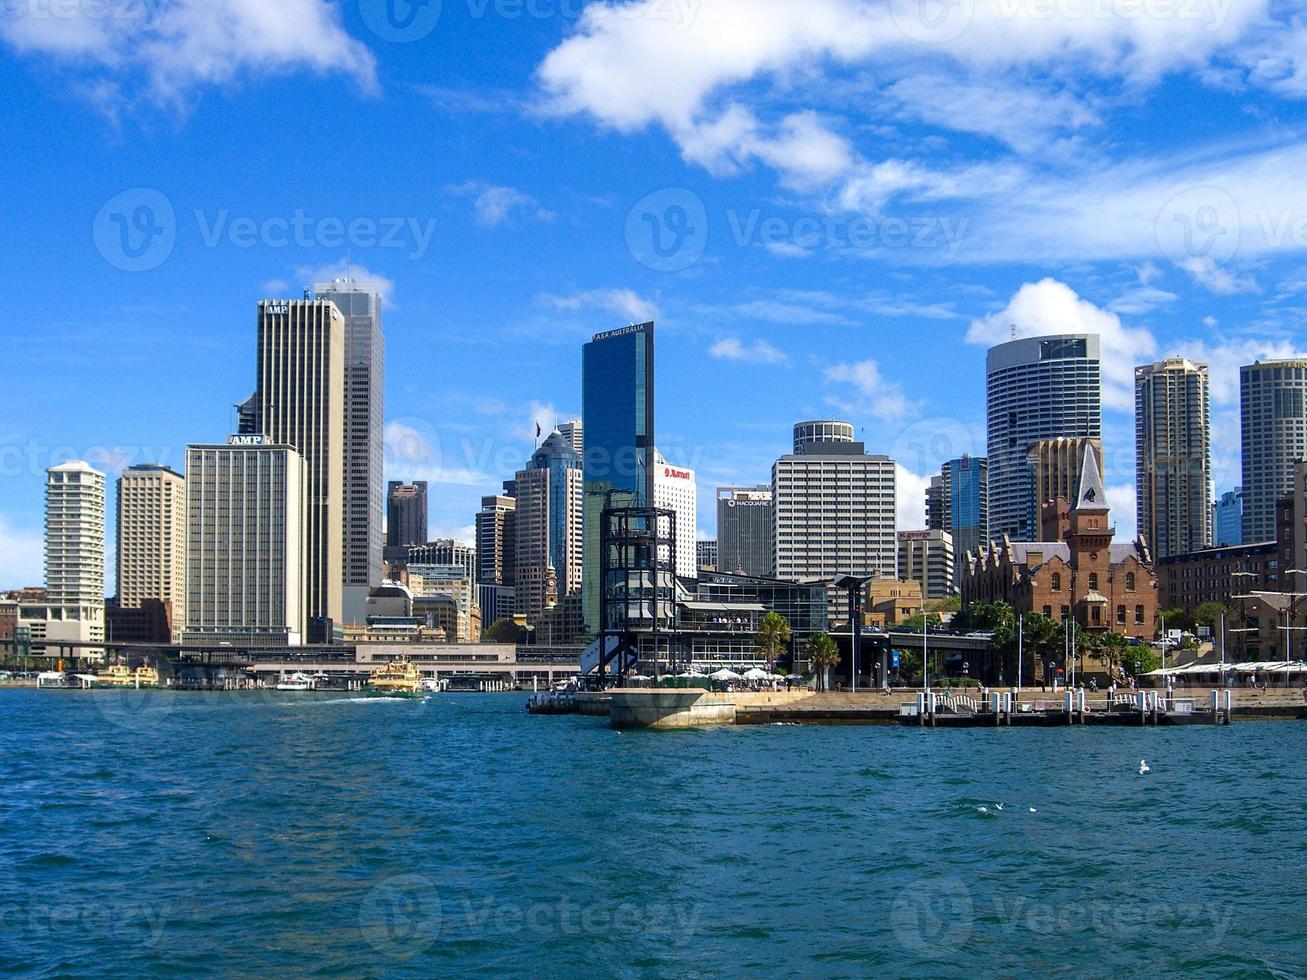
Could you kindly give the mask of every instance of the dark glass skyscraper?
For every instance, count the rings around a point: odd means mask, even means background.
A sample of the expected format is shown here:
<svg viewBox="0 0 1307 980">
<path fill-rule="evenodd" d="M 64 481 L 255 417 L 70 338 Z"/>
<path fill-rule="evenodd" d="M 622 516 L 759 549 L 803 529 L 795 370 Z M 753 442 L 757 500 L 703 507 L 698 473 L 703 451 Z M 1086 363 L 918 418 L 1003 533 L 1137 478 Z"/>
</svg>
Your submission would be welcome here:
<svg viewBox="0 0 1307 980">
<path fill-rule="evenodd" d="M 652 322 L 598 334 L 583 349 L 584 494 L 583 615 L 587 634 L 597 634 L 600 627 L 600 518 L 605 508 L 652 506 L 654 500 L 652 457 L 654 442 L 654 327 Z"/>
<path fill-rule="evenodd" d="M 393 481 L 388 484 L 387 503 L 386 546 L 391 552 L 391 557 L 397 557 L 409 547 L 426 543 L 428 530 L 428 482 L 416 481 L 412 485 Z"/>
</svg>

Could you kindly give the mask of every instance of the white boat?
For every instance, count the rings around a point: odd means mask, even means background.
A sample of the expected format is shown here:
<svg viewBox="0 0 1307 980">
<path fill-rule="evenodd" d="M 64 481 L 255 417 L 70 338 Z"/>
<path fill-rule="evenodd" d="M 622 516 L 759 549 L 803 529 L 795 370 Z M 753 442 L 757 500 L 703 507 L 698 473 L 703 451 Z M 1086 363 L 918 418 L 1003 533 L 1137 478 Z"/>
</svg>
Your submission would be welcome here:
<svg viewBox="0 0 1307 980">
<path fill-rule="evenodd" d="M 291 692 L 305 692 L 314 690 L 315 685 L 312 678 L 302 673 L 297 672 L 288 676 L 284 676 L 276 686 L 276 690 Z"/>
</svg>

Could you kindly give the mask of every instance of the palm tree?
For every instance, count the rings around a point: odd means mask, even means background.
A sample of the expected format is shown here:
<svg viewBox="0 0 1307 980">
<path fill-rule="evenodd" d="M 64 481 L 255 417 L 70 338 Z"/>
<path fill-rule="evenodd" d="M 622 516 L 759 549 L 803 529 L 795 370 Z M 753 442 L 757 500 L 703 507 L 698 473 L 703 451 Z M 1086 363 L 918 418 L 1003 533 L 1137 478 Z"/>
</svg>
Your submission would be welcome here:
<svg viewBox="0 0 1307 980">
<path fill-rule="evenodd" d="M 792 634 L 790 625 L 784 616 L 774 611 L 765 614 L 761 619 L 757 636 L 757 650 L 770 664 L 772 673 L 776 673 L 776 663 L 788 647 Z"/>
<path fill-rule="evenodd" d="M 822 690 L 826 690 L 828 685 L 827 673 L 830 668 L 838 664 L 840 659 L 838 648 L 835 642 L 828 634 L 821 632 L 812 636 L 805 645 L 805 653 L 810 665 L 819 678 L 819 682 Z"/>
</svg>

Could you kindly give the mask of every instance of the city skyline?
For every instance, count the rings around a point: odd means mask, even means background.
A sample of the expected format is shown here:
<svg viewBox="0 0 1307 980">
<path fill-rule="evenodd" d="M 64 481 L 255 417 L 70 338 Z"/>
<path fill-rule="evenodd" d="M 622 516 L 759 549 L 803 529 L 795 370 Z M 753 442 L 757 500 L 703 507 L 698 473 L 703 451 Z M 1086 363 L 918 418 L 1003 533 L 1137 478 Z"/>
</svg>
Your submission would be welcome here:
<svg viewBox="0 0 1307 980">
<path fill-rule="evenodd" d="M 1159 16 L 1094 25 L 1053 15 L 1006 34 L 1035 39 L 992 52 L 989 17 L 931 37 L 851 3 L 845 32 L 795 7 L 778 10 L 776 50 L 738 27 L 736 6 L 685 4 L 684 18 L 530 15 L 450 4 L 421 37 L 382 36 L 355 5 L 298 0 L 285 13 L 304 46 L 276 43 L 272 24 L 249 19 L 219 42 L 164 4 L 155 15 L 200 58 L 189 64 L 161 49 L 151 24 L 102 22 L 76 7 L 63 23 L 0 19 L 0 78 L 18 92 L 1 190 L 15 319 L 42 340 L 14 350 L 16 386 L 0 396 L 0 581 L 6 589 L 40 581 L 44 468 L 68 458 L 86 459 L 113 480 L 130 464 L 182 465 L 186 444 L 220 442 L 235 426 L 225 406 L 248 390 L 249 313 L 258 295 L 297 298 L 305 286 L 347 275 L 378 284 L 387 311 L 386 478 L 432 482 L 431 537 L 470 536 L 477 505 L 530 456 L 534 432 L 581 414 L 577 347 L 595 331 L 656 318 L 662 332 L 661 451 L 698 473 L 700 531 L 712 535 L 715 487 L 763 483 L 795 420 L 835 415 L 854 421 L 870 450 L 898 460 L 900 527 L 923 527 L 919 498 L 948 458 L 985 456 L 983 363 L 987 346 L 1018 335 L 1097 331 L 1120 364 L 1103 379 L 1108 493 L 1125 535 L 1135 524 L 1131 369 L 1173 355 L 1212 365 L 1213 479 L 1218 494 L 1239 486 L 1238 367 L 1302 352 L 1304 216 L 1294 190 L 1305 152 L 1293 135 L 1306 120 L 1290 44 L 1307 29 L 1256 2 L 1223 12 L 1218 24 Z M 642 65 L 643 44 L 705 66 L 703 72 L 654 90 L 625 68 L 600 89 L 586 84 L 587 65 Z M 346 116 L 367 161 L 340 153 L 337 129 L 303 122 Z M 722 75 L 716 60 L 722 37 L 742 38 L 738 73 Z M 297 132 L 297 152 L 267 152 L 269 133 Z M 84 26 L 75 57 L 56 32 Z M 132 241 L 134 216 L 162 237 Z M 501 51 L 492 67 L 474 54 Z M 1207 113 L 1180 111 L 1199 98 Z"/>
</svg>

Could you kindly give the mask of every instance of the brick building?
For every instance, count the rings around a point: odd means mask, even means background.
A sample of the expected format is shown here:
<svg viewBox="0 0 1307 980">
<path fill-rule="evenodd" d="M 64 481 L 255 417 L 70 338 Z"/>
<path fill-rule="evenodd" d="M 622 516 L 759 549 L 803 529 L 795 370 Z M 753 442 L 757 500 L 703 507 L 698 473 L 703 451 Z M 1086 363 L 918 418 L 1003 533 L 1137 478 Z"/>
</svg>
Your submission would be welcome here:
<svg viewBox="0 0 1307 980">
<path fill-rule="evenodd" d="M 1099 463 L 1094 453 L 1085 453 L 1076 502 L 1064 508 L 1061 539 L 1041 542 L 1012 542 L 1007 538 L 964 556 L 963 605 L 1004 601 L 1020 613 L 1041 613 L 1058 620 L 1075 619 L 1083 628 L 1095 632 L 1114 632 L 1151 641 L 1157 634 L 1159 605 L 1158 581 L 1146 542 L 1116 544 Z"/>
</svg>

